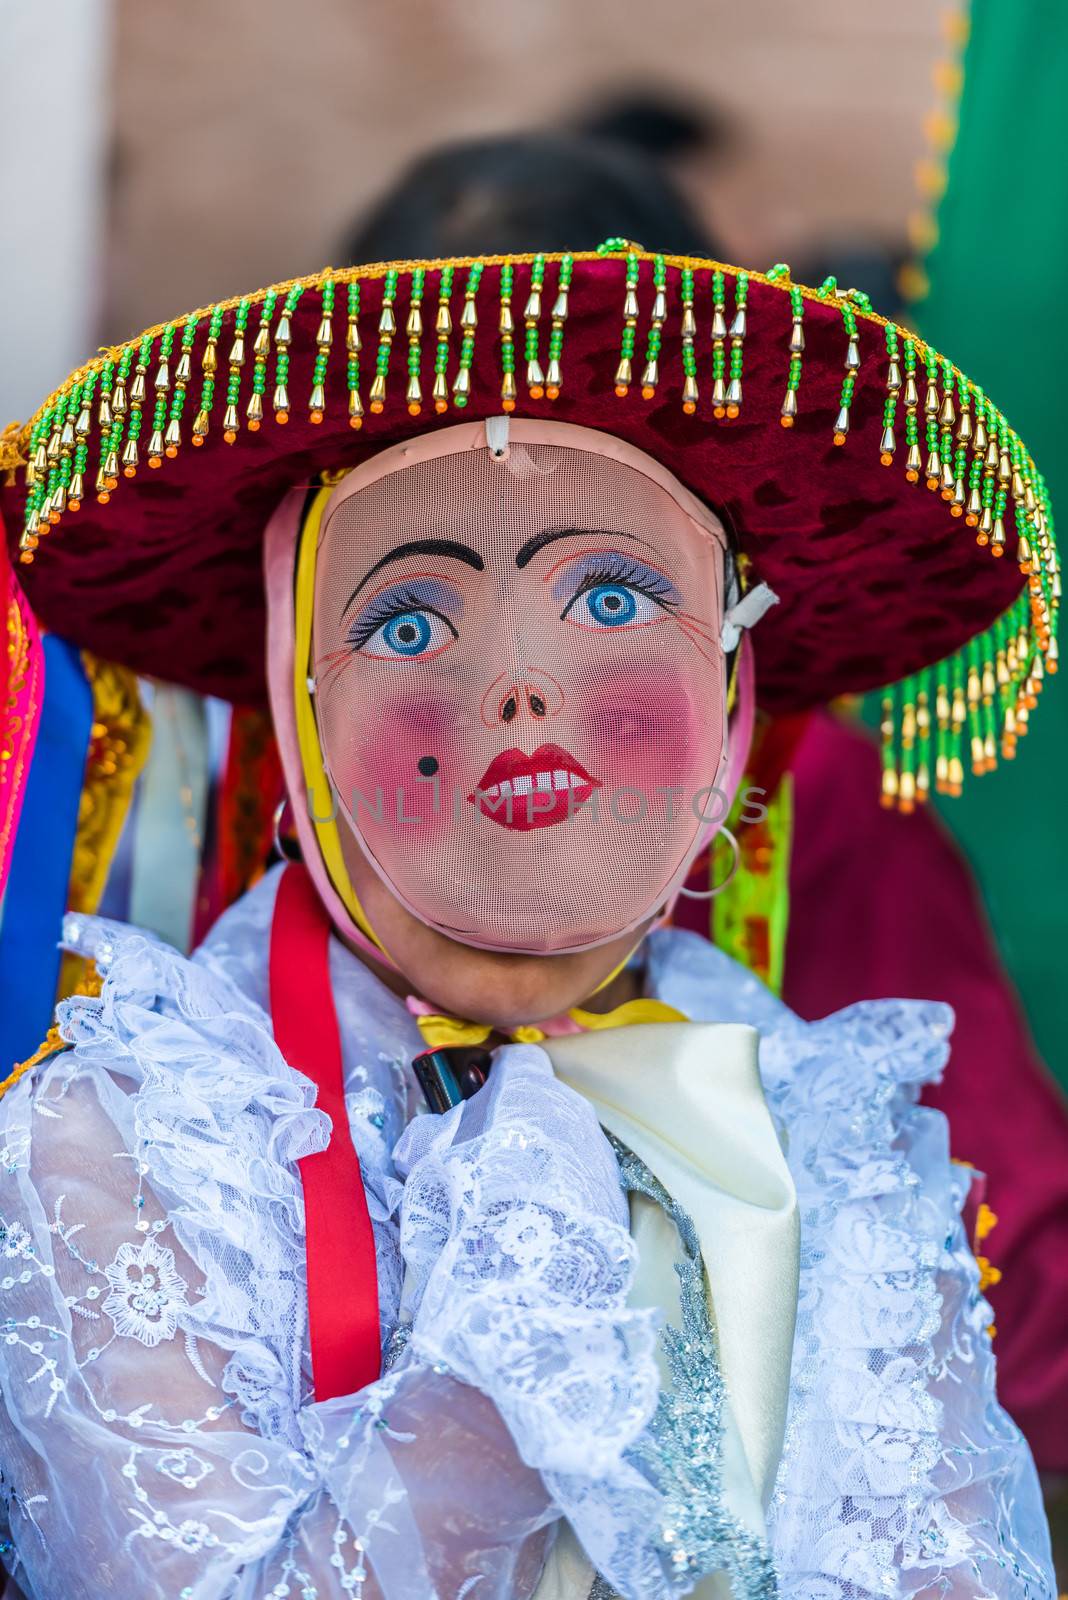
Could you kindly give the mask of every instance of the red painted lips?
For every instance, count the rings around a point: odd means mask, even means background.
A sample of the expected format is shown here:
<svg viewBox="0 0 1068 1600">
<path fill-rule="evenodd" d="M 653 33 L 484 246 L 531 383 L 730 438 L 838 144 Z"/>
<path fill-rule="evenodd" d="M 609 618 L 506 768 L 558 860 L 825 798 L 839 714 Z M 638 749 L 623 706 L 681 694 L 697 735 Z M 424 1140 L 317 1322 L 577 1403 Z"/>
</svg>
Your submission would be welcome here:
<svg viewBox="0 0 1068 1600">
<path fill-rule="evenodd" d="M 467 798 L 477 809 L 503 826 L 522 831 L 551 826 L 566 819 L 601 786 L 600 780 L 593 778 L 573 755 L 555 743 L 545 743 L 529 755 L 518 749 L 509 749 L 497 755 L 486 769 L 475 791 Z"/>
</svg>

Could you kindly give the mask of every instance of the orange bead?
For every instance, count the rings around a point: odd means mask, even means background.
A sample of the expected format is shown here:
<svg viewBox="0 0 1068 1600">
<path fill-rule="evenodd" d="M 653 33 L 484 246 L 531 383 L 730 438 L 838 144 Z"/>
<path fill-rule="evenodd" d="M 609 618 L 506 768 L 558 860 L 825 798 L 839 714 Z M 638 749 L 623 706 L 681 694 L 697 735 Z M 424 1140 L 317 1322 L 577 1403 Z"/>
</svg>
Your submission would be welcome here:
<svg viewBox="0 0 1068 1600">
<path fill-rule="evenodd" d="M 33 555 L 31 551 L 27 550 L 22 552 L 20 555 L 20 564 L 29 565 L 33 563 Z"/>
<path fill-rule="evenodd" d="M 978 526 L 979 518 L 975 513 L 967 513 L 965 517 L 966 525 L 973 528 Z"/>
<path fill-rule="evenodd" d="M 132 466 L 126 466 L 123 470 L 123 475 L 130 479 L 134 478 L 136 475 L 136 469 Z"/>
<path fill-rule="evenodd" d="M 110 499 L 110 493 L 106 490 L 97 493 L 97 500 L 99 504 L 106 504 Z"/>
<path fill-rule="evenodd" d="M 880 457 L 880 461 L 883 466 L 888 467 L 893 464 L 893 456 L 888 452 L 883 452 Z"/>
<path fill-rule="evenodd" d="M 237 435 L 235 430 L 226 430 L 223 434 L 224 442 L 230 445 L 236 442 Z"/>
<path fill-rule="evenodd" d="M 358 431 L 363 425 L 363 418 L 358 416 L 350 416 L 349 421 L 350 427 Z"/>
<path fill-rule="evenodd" d="M 963 508 L 957 504 L 951 505 L 951 515 L 958 517 L 962 516 L 963 512 Z"/>
<path fill-rule="evenodd" d="M 914 469 L 909 469 L 906 473 L 906 480 L 914 483 L 919 481 L 919 473 Z"/>
<path fill-rule="evenodd" d="M 558 398 L 560 394 L 560 388 L 556 385 L 551 385 L 546 388 L 547 397 L 551 400 L 554 400 Z"/>
<path fill-rule="evenodd" d="M 695 414 L 697 407 L 695 402 L 691 401 L 687 401 L 683 403 L 683 408 L 684 414 L 690 415 Z"/>
<path fill-rule="evenodd" d="M 72 499 L 68 501 L 68 510 L 72 512 L 77 512 L 81 506 L 81 501 L 77 499 Z"/>
<path fill-rule="evenodd" d="M 740 407 L 736 404 L 729 404 L 726 408 L 726 416 L 731 419 L 737 418 L 740 413 Z"/>
<path fill-rule="evenodd" d="M 448 408 L 448 404 L 446 400 L 440 399 L 435 402 L 435 410 L 438 414 L 442 414 L 446 412 Z"/>
<path fill-rule="evenodd" d="M 718 419 L 723 419 L 727 414 L 725 406 L 716 406 L 714 409 L 714 416 Z"/>
<path fill-rule="evenodd" d="M 192 438 L 192 443 L 195 448 L 199 448 L 204 444 L 205 440 L 204 435 L 198 434 L 194 434 Z"/>
<path fill-rule="evenodd" d="M 178 453 L 178 448 L 174 445 L 165 446 L 165 455 L 170 459 L 174 459 Z M 250 428 L 253 426 L 250 423 Z M 258 427 L 258 423 L 255 425 Z"/>
<path fill-rule="evenodd" d="M 309 420 L 312 425 L 318 425 L 322 423 L 323 419 L 323 412 L 320 410 L 312 410 L 309 415 Z"/>
<path fill-rule="evenodd" d="M 509 414 L 514 411 L 516 407 L 516 403 L 514 399 L 506 399 L 502 401 L 502 410 Z"/>
<path fill-rule="evenodd" d="M 655 388 L 650 385 L 643 385 L 641 391 L 642 398 L 646 400 L 651 400 L 655 395 Z"/>
<path fill-rule="evenodd" d="M 836 432 L 833 437 L 833 442 L 835 446 L 843 446 L 846 442 L 846 435 L 840 432 Z"/>
<path fill-rule="evenodd" d="M 286 411 L 279 411 L 275 413 L 275 419 L 276 423 L 283 425 L 287 424 L 289 420 L 289 413 Z"/>
<path fill-rule="evenodd" d="M 529 392 L 531 397 L 535 399 L 541 399 L 544 395 L 544 388 L 541 384 L 536 384 L 531 386 Z"/>
<path fill-rule="evenodd" d="M 628 386 L 624 385 L 615 385 L 615 395 L 620 398 L 626 397 L 629 391 Z"/>
<path fill-rule="evenodd" d="M 926 486 L 928 491 L 935 492 L 939 487 L 939 480 L 929 476 L 926 481 Z"/>
<path fill-rule="evenodd" d="M 408 411 L 411 416 L 418 416 L 421 412 L 421 404 L 414 402 L 408 404 Z"/>
</svg>

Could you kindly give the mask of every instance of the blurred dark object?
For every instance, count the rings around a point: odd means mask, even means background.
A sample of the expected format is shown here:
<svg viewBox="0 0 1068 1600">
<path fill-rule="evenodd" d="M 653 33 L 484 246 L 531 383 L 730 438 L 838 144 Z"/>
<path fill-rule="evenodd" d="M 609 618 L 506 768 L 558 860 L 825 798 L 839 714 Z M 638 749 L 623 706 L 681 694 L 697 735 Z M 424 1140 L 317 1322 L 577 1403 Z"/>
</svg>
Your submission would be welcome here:
<svg viewBox="0 0 1068 1600">
<path fill-rule="evenodd" d="M 710 241 L 685 199 L 668 184 L 656 159 L 614 141 L 580 135 L 539 133 L 487 139 L 445 146 L 411 165 L 399 186 L 380 200 L 367 218 L 348 235 L 341 250 L 344 264 L 414 258 L 592 249 L 607 238 L 620 233 L 668 253 L 708 254 Z"/>
<path fill-rule="evenodd" d="M 614 144 L 662 161 L 675 160 L 698 152 L 706 158 L 719 156 L 731 146 L 733 131 L 730 122 L 714 107 L 697 108 L 643 87 L 630 91 L 623 91 L 605 99 L 599 108 L 587 113 L 570 125 L 572 131 L 581 137 Z"/>
<path fill-rule="evenodd" d="M 413 1068 L 429 1110 L 439 1114 L 477 1093 L 485 1082 L 492 1064 L 490 1053 L 480 1048 L 457 1047 L 430 1050 L 417 1055 L 413 1061 Z"/>
<path fill-rule="evenodd" d="M 731 123 L 714 108 L 679 103 L 653 91 L 637 90 L 608 98 L 553 132 L 534 131 L 444 145 L 414 162 L 398 182 L 347 235 L 340 249 L 345 265 L 399 259 L 594 249 L 606 238 L 620 235 L 664 252 L 728 259 L 730 252 L 687 200 L 674 171 L 682 161 L 717 163 L 730 154 L 735 136 Z M 792 264 L 795 281 L 817 284 L 833 273 L 843 285 L 863 289 L 889 317 L 901 310 L 897 278 L 907 248 L 895 250 L 855 239 L 831 242 Z"/>
</svg>

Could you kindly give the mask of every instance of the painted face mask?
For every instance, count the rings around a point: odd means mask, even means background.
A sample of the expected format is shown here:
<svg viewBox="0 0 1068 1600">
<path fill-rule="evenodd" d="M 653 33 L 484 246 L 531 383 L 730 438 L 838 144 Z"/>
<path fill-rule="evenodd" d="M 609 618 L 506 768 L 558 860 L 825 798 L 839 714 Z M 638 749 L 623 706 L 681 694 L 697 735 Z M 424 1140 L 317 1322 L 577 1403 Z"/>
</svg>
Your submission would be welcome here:
<svg viewBox="0 0 1068 1600">
<path fill-rule="evenodd" d="M 336 487 L 320 518 L 314 582 L 313 693 L 324 764 L 336 794 L 338 828 L 348 829 L 393 894 L 418 918 L 459 941 L 490 948 L 538 953 L 590 947 L 631 930 L 655 913 L 683 879 L 712 823 L 723 820 L 727 669 L 722 642 L 725 539 L 720 522 L 650 458 L 611 437 L 560 424 L 501 421 L 446 430 L 375 457 Z"/>
</svg>

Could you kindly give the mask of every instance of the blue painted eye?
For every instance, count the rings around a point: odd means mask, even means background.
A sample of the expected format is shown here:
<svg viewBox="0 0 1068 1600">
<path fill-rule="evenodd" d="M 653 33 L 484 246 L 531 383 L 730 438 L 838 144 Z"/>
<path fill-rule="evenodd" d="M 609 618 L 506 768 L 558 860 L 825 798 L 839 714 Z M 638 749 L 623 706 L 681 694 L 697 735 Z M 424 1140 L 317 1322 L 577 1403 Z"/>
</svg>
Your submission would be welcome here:
<svg viewBox="0 0 1068 1600">
<path fill-rule="evenodd" d="M 455 631 L 445 619 L 433 612 L 424 610 L 412 610 L 395 614 L 379 626 L 359 647 L 364 654 L 380 658 L 412 658 L 440 650 L 456 636 Z"/>
<path fill-rule="evenodd" d="M 400 654 L 409 655 L 417 655 L 426 649 L 431 637 L 431 626 L 424 613 L 406 613 L 392 619 L 382 630 L 383 642 L 391 649 Z"/>
<path fill-rule="evenodd" d="M 650 621 L 665 614 L 665 607 L 653 597 L 627 583 L 613 581 L 597 583 L 579 592 L 568 605 L 563 614 L 566 619 L 583 626 L 601 628 L 619 627 Z"/>
<path fill-rule="evenodd" d="M 631 589 L 621 584 L 601 584 L 587 591 L 585 598 L 590 616 L 596 622 L 609 626 L 617 626 L 633 621 L 637 613 L 637 597 Z"/>
</svg>

